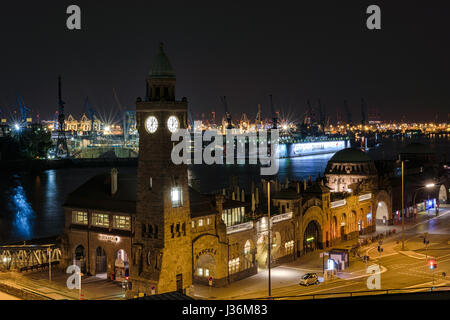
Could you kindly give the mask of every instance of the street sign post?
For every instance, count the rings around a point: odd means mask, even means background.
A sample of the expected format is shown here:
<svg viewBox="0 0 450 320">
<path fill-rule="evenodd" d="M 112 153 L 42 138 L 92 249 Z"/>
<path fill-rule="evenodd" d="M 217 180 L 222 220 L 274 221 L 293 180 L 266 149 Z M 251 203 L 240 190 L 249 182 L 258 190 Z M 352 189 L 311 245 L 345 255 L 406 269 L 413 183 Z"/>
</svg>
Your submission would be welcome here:
<svg viewBox="0 0 450 320">
<path fill-rule="evenodd" d="M 432 271 L 432 284 L 434 288 L 434 269 L 438 268 L 437 267 L 437 263 L 436 260 L 432 259 L 428 260 L 428 262 L 429 267 Z"/>
</svg>

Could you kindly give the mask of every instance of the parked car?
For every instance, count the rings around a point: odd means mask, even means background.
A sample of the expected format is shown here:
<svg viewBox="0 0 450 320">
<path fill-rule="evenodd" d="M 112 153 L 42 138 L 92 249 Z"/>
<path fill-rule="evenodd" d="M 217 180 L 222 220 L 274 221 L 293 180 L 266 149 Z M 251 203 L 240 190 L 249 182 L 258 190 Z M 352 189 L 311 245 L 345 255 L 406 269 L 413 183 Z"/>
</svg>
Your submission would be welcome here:
<svg viewBox="0 0 450 320">
<path fill-rule="evenodd" d="M 308 286 L 312 284 L 318 284 L 320 283 L 318 277 L 316 273 L 307 273 L 302 276 L 302 277 L 299 284 L 301 285 Z"/>
</svg>

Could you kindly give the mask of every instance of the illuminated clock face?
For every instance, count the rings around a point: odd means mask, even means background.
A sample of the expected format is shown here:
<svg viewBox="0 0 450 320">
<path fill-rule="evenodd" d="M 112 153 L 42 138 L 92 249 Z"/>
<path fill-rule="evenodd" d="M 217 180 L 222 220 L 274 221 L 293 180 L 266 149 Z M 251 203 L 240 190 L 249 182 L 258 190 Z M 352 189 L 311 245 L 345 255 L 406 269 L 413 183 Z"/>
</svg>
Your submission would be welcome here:
<svg viewBox="0 0 450 320">
<path fill-rule="evenodd" d="M 146 130 L 150 133 L 155 133 L 158 127 L 158 122 L 155 116 L 149 116 L 146 120 L 145 124 Z"/>
<path fill-rule="evenodd" d="M 179 126 L 179 121 L 177 117 L 173 116 L 172 116 L 168 118 L 167 124 L 169 131 L 173 133 L 174 132 L 178 130 Z"/>
</svg>

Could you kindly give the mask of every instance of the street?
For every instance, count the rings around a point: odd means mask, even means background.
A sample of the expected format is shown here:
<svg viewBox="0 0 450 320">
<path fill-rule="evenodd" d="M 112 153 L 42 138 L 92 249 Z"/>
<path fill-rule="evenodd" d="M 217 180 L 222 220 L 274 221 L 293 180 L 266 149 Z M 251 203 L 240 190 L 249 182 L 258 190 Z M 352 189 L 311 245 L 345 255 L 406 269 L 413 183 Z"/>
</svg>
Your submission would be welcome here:
<svg viewBox="0 0 450 320">
<path fill-rule="evenodd" d="M 450 270 L 450 209 L 440 209 L 439 216 L 420 217 L 424 220 L 409 226 L 405 233 L 405 251 L 401 252 L 401 226 L 395 226 L 397 232 L 396 235 L 384 240 L 381 246 L 384 250 L 381 254 L 377 251 L 377 242 L 360 249 L 360 255 L 368 254 L 371 260 L 366 265 L 363 261 L 352 260 L 350 268 L 343 272 L 339 272 L 337 279 L 306 287 L 298 285 L 300 277 L 307 272 L 316 272 L 322 282 L 322 260 L 316 251 L 313 256 L 305 256 L 293 262 L 272 269 L 272 297 L 280 299 L 305 299 L 318 298 L 348 296 L 350 291 L 354 296 L 357 291 L 367 291 L 360 294 L 369 294 L 377 292 L 367 288 L 367 267 L 376 264 L 380 266 L 381 290 L 388 290 L 392 292 L 411 292 L 420 291 L 422 287 L 439 286 L 450 286 L 450 278 L 448 274 Z M 230 284 L 227 288 L 209 288 L 202 286 L 195 286 L 195 295 L 200 298 L 215 299 L 250 299 L 267 297 L 267 271 L 263 270 L 253 277 Z M 427 264 L 427 258 L 433 257 L 437 263 L 437 268 L 433 272 Z M 428 232 L 429 245 L 425 249 L 424 238 L 424 232 Z M 392 289 L 405 289 L 400 291 Z M 336 293 L 347 293 L 340 295 Z M 445 278 L 442 272 L 446 273 Z"/>
</svg>

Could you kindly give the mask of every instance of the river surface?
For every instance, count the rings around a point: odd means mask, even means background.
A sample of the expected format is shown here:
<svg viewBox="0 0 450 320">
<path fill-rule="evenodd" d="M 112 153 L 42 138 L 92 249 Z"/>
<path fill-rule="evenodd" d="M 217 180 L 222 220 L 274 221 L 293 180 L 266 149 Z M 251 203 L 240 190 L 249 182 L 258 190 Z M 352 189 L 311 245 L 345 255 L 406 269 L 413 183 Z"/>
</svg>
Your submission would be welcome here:
<svg viewBox="0 0 450 320">
<path fill-rule="evenodd" d="M 95 175 L 109 172 L 110 168 L 82 168 L 78 169 L 68 169 L 50 170 L 37 174 L 3 174 L 0 180 L 0 242 L 25 240 L 61 234 L 64 228 L 64 212 L 62 206 L 68 194 Z M 189 173 L 190 178 L 199 179 L 201 191 L 207 193 L 215 191 L 227 186 L 231 175 L 238 175 L 240 185 L 248 189 L 252 181 L 256 183 L 261 181 L 260 170 L 259 166 L 239 165 L 215 166 L 196 165 L 190 168 Z M 283 182 L 286 178 L 298 180 L 308 179 L 309 175 L 314 181 L 318 174 L 323 175 L 327 162 L 334 154 L 325 154 L 280 160 L 278 179 Z M 399 148 L 412 141 L 408 139 L 395 140 L 383 141 L 380 147 L 370 150 L 369 155 L 374 159 L 394 159 Z M 444 155 L 450 160 L 450 143 L 447 136 L 446 139 L 422 141 L 428 143 L 440 156 Z M 135 173 L 137 168 L 119 168 L 120 173 Z"/>
</svg>

